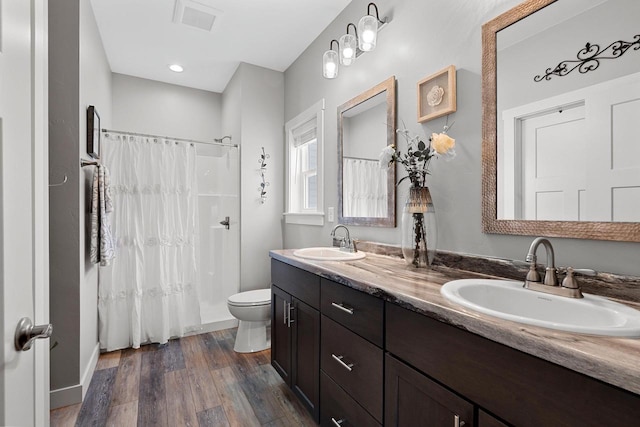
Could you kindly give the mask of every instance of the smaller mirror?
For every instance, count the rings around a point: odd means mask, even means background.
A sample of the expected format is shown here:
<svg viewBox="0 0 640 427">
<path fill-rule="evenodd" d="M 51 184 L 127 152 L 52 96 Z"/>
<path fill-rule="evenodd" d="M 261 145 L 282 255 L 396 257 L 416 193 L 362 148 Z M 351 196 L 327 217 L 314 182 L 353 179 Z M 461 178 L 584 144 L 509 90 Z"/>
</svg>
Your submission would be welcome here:
<svg viewBox="0 0 640 427">
<path fill-rule="evenodd" d="M 395 227 L 395 168 L 380 168 L 378 158 L 384 147 L 396 143 L 396 110 L 395 77 L 393 76 L 338 107 L 338 219 L 341 224 L 387 227 Z"/>
</svg>

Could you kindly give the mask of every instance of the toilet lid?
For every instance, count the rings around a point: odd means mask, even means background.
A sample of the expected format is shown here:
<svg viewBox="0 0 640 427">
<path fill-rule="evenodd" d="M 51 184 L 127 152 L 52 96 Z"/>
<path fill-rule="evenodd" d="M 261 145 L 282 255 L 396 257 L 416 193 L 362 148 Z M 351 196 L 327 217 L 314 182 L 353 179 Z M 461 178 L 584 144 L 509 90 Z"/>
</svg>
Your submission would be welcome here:
<svg viewBox="0 0 640 427">
<path fill-rule="evenodd" d="M 238 293 L 229 297 L 227 302 L 232 305 L 239 306 L 244 306 L 265 305 L 271 303 L 271 289 L 261 289 L 259 290 L 255 290 Z"/>
</svg>

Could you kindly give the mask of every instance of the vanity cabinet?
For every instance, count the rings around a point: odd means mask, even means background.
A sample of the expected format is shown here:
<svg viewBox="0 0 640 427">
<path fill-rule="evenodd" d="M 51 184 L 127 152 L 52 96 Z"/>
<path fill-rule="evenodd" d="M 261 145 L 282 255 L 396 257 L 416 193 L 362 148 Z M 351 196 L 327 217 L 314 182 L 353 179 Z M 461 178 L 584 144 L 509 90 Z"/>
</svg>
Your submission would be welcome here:
<svg viewBox="0 0 640 427">
<path fill-rule="evenodd" d="M 320 316 L 319 312 L 320 288 L 320 277 L 272 259 L 272 289 L 271 364 L 315 419 L 319 420 L 320 387 L 319 382 L 320 367 L 319 363 L 320 347 Z"/>
<path fill-rule="evenodd" d="M 640 396 L 475 334 L 444 322 L 335 282 L 277 260 L 272 260 L 272 365 L 322 426 L 413 426 L 506 427 L 638 425 L 640 418 Z"/>
<path fill-rule="evenodd" d="M 415 312 L 387 302 L 386 309 L 386 348 L 389 353 L 421 372 L 424 377 L 436 381 L 481 409 L 480 427 L 510 424 L 518 426 L 584 426 L 637 425 L 640 418 L 640 396 L 593 379 L 586 376 Z M 499 421 L 483 411 L 498 415 L 503 421 Z"/>
</svg>

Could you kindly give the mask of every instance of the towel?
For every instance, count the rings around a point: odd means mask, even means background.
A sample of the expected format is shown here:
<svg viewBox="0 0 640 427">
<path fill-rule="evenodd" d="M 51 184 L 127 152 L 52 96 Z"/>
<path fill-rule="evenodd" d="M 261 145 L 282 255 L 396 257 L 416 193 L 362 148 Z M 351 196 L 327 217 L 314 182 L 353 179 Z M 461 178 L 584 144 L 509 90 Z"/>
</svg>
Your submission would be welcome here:
<svg viewBox="0 0 640 427">
<path fill-rule="evenodd" d="M 90 208 L 91 221 L 90 258 L 92 263 L 98 263 L 102 266 L 108 266 L 115 257 L 115 247 L 110 220 L 110 215 L 113 210 L 113 204 L 111 195 L 109 171 L 106 166 L 99 164 L 94 172 L 92 189 L 91 210 Z"/>
</svg>

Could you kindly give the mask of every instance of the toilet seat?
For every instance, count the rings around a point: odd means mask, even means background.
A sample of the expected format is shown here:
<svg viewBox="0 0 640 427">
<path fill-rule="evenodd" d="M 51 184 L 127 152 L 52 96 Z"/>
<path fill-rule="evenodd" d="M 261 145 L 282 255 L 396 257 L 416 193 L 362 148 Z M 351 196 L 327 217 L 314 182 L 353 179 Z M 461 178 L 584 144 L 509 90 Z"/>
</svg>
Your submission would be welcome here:
<svg viewBox="0 0 640 427">
<path fill-rule="evenodd" d="M 242 307 L 260 306 L 267 305 L 271 304 L 271 289 L 262 289 L 256 290 L 243 292 L 239 293 L 233 295 L 228 298 L 228 304 L 233 306 Z"/>
</svg>

